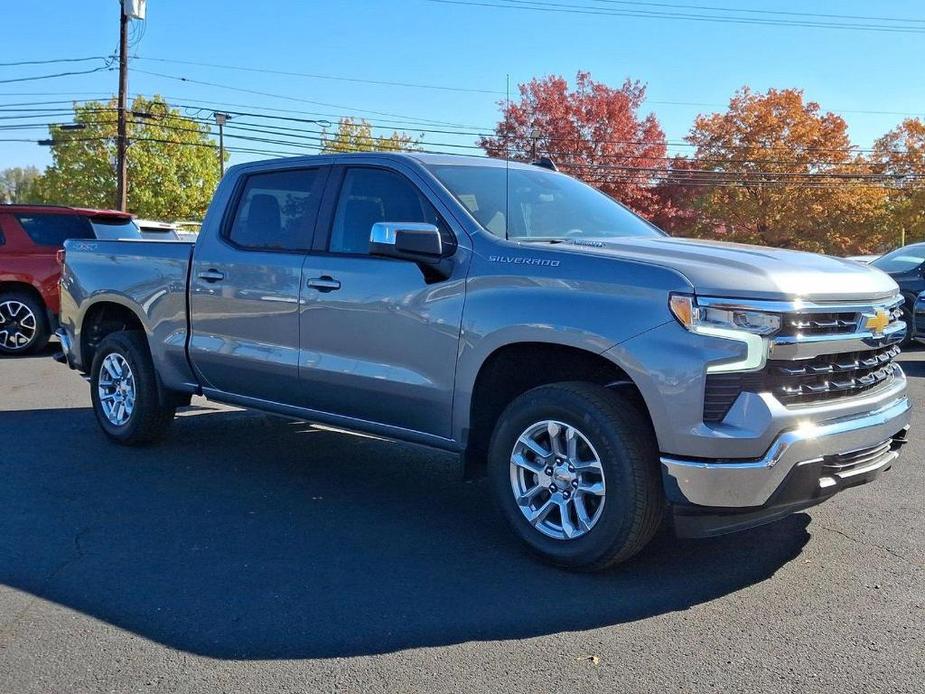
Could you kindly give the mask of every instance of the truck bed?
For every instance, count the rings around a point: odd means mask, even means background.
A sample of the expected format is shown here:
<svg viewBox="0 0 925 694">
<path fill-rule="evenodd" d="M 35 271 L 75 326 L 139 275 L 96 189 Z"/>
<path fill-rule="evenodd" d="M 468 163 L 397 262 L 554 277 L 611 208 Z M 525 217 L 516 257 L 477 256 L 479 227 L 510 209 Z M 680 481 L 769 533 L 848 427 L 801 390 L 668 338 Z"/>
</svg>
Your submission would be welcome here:
<svg viewBox="0 0 925 694">
<path fill-rule="evenodd" d="M 187 312 L 187 288 L 193 243 L 177 241 L 126 240 L 122 241 L 70 240 L 65 243 L 65 259 L 61 282 L 62 314 L 61 327 L 73 344 L 72 358 L 78 368 L 86 371 L 90 366 L 81 354 L 82 336 L 78 328 L 90 311 L 115 310 L 122 306 L 140 316 L 151 347 L 152 355 L 162 370 L 160 376 L 164 381 L 187 383 L 193 381 L 186 355 L 186 344 L 189 327 Z"/>
</svg>

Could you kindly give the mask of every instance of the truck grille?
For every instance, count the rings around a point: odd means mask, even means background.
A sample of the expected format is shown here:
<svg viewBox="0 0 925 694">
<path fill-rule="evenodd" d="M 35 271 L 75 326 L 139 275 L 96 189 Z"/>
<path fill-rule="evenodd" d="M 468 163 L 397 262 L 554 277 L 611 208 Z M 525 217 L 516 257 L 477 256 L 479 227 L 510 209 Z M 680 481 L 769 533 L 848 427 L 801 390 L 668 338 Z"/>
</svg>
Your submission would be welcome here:
<svg viewBox="0 0 925 694">
<path fill-rule="evenodd" d="M 742 392 L 771 394 L 786 407 L 798 406 L 851 397 L 888 386 L 901 371 L 894 361 L 900 352 L 899 343 L 908 327 L 903 324 L 903 298 L 897 294 L 887 299 L 836 305 L 791 302 L 782 311 L 779 304 L 770 306 L 755 302 L 757 309 L 780 313 L 782 328 L 769 338 L 765 364 L 759 371 L 708 373 L 705 380 L 703 422 L 721 422 Z"/>
<path fill-rule="evenodd" d="M 901 351 L 897 344 L 869 351 L 824 355 L 812 359 L 796 361 L 782 360 L 769 360 L 761 371 L 750 372 L 707 374 L 703 414 L 704 422 L 721 422 L 741 392 L 771 393 L 782 403 L 789 406 L 813 403 L 857 395 L 891 382 L 898 367 L 894 361 Z"/>
<path fill-rule="evenodd" d="M 838 312 L 836 313 L 828 313 L 807 315 L 789 314 L 783 322 L 781 334 L 786 336 L 807 335 L 836 335 L 854 332 L 860 320 L 860 312 Z"/>
<path fill-rule="evenodd" d="M 858 331 L 863 311 L 839 311 L 839 312 L 802 314 L 798 313 L 785 314 L 779 335 L 785 337 L 839 335 L 847 335 Z M 891 309 L 890 320 L 894 321 L 902 318 L 902 310 L 898 307 Z"/>
</svg>

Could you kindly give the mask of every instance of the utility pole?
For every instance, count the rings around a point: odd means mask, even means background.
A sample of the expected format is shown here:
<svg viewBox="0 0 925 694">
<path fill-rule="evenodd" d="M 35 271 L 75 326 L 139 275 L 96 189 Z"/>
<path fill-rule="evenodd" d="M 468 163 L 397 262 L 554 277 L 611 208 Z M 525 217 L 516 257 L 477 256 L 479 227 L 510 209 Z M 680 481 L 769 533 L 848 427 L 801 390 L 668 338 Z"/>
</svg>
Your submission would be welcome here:
<svg viewBox="0 0 925 694">
<path fill-rule="evenodd" d="M 216 123 L 219 129 L 219 148 L 220 170 L 222 177 L 224 174 L 224 153 L 223 128 L 227 121 L 232 117 L 225 113 L 215 112 L 213 115 Z"/>
<path fill-rule="evenodd" d="M 124 212 L 127 208 L 127 162 L 126 157 L 128 144 L 127 131 L 126 111 L 128 71 L 128 33 L 129 17 L 125 10 L 125 3 L 120 0 L 120 36 L 118 114 L 117 137 L 117 178 L 116 209 Z"/>
</svg>

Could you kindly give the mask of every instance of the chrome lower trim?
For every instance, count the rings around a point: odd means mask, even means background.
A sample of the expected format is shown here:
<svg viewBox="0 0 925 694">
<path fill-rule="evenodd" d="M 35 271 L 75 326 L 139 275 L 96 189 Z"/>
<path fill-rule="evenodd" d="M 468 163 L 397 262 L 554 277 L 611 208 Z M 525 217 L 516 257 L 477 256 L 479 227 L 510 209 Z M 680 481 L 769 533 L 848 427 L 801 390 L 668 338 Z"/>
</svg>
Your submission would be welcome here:
<svg viewBox="0 0 925 694">
<path fill-rule="evenodd" d="M 672 456 L 662 456 L 660 460 L 665 474 L 674 480 L 685 499 L 693 504 L 711 507 L 740 508 L 756 507 L 765 504 L 794 467 L 820 461 L 823 457 L 861 449 L 891 438 L 908 426 L 910 405 L 907 397 L 903 396 L 872 412 L 816 423 L 809 421 L 794 429 L 783 433 L 776 439 L 762 458 L 744 461 L 709 461 L 685 459 Z M 888 455 L 869 464 L 881 467 L 892 461 L 894 450 Z"/>
</svg>

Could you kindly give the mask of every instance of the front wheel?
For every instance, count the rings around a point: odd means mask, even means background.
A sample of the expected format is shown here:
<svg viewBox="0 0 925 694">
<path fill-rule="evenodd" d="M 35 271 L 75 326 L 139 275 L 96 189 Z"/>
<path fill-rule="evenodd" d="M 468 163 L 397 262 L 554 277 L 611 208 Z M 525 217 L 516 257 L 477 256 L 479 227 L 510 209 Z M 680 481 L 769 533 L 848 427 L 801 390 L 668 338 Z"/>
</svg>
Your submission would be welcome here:
<svg viewBox="0 0 925 694">
<path fill-rule="evenodd" d="M 626 560 L 645 546 L 661 524 L 664 506 L 658 467 L 658 450 L 650 423 L 631 402 L 604 388 L 590 383 L 572 382 L 537 387 L 514 400 L 500 417 L 489 448 L 489 474 L 496 501 L 513 531 L 540 557 L 556 565 L 583 570 L 599 570 Z"/>
<path fill-rule="evenodd" d="M 151 442 L 163 437 L 175 415 L 175 406 L 162 404 L 152 361 L 144 335 L 138 332 L 128 331 L 111 334 L 102 340 L 95 353 L 91 370 L 91 397 L 94 411 L 100 426 L 111 439 L 123 445 L 137 445 Z"/>
</svg>

